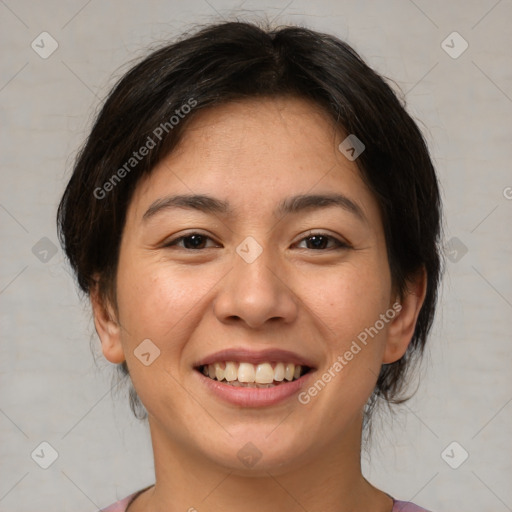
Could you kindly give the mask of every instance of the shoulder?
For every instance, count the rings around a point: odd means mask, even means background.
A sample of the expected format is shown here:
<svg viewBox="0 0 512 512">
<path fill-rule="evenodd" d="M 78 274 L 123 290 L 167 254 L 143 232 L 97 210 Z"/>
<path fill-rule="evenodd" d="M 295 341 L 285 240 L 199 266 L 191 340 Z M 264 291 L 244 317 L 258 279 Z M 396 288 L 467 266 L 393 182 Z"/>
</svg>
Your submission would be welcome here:
<svg viewBox="0 0 512 512">
<path fill-rule="evenodd" d="M 140 491 L 130 495 L 123 499 L 118 501 L 107 507 L 103 509 L 101 509 L 101 512 L 125 512 L 127 507 L 134 498 L 138 495 Z"/>
<path fill-rule="evenodd" d="M 393 512 L 430 512 L 428 510 L 418 506 L 413 503 L 409 502 L 394 500 L 394 505 L 392 511 Z"/>
</svg>

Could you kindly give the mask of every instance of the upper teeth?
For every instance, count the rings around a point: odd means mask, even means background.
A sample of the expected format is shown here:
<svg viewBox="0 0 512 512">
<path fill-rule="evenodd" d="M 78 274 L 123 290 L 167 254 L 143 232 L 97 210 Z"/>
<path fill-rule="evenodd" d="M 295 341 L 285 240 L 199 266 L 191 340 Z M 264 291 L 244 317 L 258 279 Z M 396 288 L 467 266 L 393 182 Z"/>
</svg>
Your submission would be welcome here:
<svg viewBox="0 0 512 512">
<path fill-rule="evenodd" d="M 240 382 L 268 384 L 277 381 L 279 382 L 284 380 L 291 381 L 300 377 L 302 370 L 302 366 L 291 363 L 284 364 L 283 362 L 276 363 L 274 369 L 271 363 L 266 362 L 256 365 L 245 362 L 235 362 L 230 361 L 226 362 L 219 362 L 203 366 L 203 373 L 213 379 L 220 381 L 224 380 L 231 382 L 237 380 Z"/>
</svg>

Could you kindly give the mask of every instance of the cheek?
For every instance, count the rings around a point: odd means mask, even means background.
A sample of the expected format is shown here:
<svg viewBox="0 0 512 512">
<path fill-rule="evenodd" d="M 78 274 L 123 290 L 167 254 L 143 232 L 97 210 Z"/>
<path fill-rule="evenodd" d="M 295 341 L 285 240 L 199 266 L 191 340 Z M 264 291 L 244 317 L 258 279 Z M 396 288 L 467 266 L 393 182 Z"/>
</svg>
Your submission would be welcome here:
<svg viewBox="0 0 512 512">
<path fill-rule="evenodd" d="M 136 264 L 120 261 L 118 272 L 118 302 L 120 317 L 123 326 L 121 340 L 133 384 L 140 398 L 150 413 L 156 415 L 161 404 L 159 395 L 154 393 L 155 389 L 171 389 L 175 391 L 165 398 L 167 405 L 177 406 L 187 396 L 182 396 L 180 389 L 172 375 L 173 365 L 180 361 L 182 352 L 191 333 L 197 324 L 203 297 L 209 288 L 201 283 L 194 283 L 175 272 L 171 272 L 165 265 L 154 263 L 142 264 L 140 258 Z M 137 357 L 137 351 L 140 343 L 148 339 L 159 349 L 158 355 L 147 367 Z M 155 349 L 150 345 L 146 350 L 152 359 L 156 353 Z"/>
<path fill-rule="evenodd" d="M 388 307 L 390 298 L 390 284 L 389 273 L 379 265 L 360 265 L 351 266 L 327 273 L 323 276 L 317 276 L 314 289 L 311 285 L 311 281 L 305 278 L 302 285 L 310 309 L 315 317 L 327 327 L 330 339 L 334 338 L 333 343 L 342 347 L 350 339 L 355 337 L 366 328 L 372 326 L 379 319 L 379 315 L 385 312 Z"/>
<path fill-rule="evenodd" d="M 154 339 L 158 343 L 166 334 L 171 336 L 171 331 L 178 326 L 188 313 L 193 313 L 194 304 L 200 308 L 200 298 L 204 293 L 199 283 L 193 283 L 176 273 L 172 273 L 160 264 L 128 264 L 119 266 L 118 277 L 118 302 L 121 319 L 127 327 L 131 337 Z"/>
<path fill-rule="evenodd" d="M 124 326 L 123 346 L 131 350 L 143 340 L 149 338 L 159 347 L 162 355 L 174 361 L 180 361 L 180 354 L 184 349 L 187 342 L 204 319 L 211 304 L 212 298 L 223 283 L 218 281 L 226 271 L 217 269 L 202 270 L 198 267 L 190 268 L 176 266 L 164 261 L 148 260 L 139 257 L 123 262 L 121 259 L 118 271 L 118 303 L 120 316 Z"/>
<path fill-rule="evenodd" d="M 326 284 L 325 293 L 318 300 L 314 313 L 317 318 L 317 331 L 321 330 L 324 337 L 323 348 L 326 354 L 324 365 L 316 378 L 328 383 L 324 385 L 315 381 L 310 388 L 304 388 L 305 398 L 314 401 L 315 396 L 319 397 L 316 405 L 338 428 L 347 418 L 336 411 L 344 410 L 349 417 L 358 414 L 372 393 L 378 377 L 386 344 L 388 324 L 381 321 L 381 315 L 387 313 L 389 294 L 386 289 L 386 281 L 382 283 L 375 279 L 363 279 L 362 276 L 350 278 L 346 275 L 335 279 L 331 278 Z"/>
</svg>

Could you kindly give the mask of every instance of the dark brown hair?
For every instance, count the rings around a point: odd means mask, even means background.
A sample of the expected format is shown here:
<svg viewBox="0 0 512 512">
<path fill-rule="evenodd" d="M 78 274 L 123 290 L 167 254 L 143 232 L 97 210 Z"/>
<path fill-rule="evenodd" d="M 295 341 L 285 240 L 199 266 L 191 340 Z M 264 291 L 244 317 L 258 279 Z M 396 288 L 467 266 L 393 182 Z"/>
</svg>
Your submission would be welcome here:
<svg viewBox="0 0 512 512">
<path fill-rule="evenodd" d="M 333 36 L 296 26 L 273 28 L 233 21 L 209 25 L 153 52 L 125 74 L 109 94 L 79 155 L 58 209 L 59 236 L 82 291 L 89 294 L 95 275 L 100 275 L 98 284 L 102 296 L 115 304 L 115 279 L 121 238 L 128 206 L 139 180 L 150 173 L 157 163 L 176 147 L 189 122 L 201 109 L 247 98 L 286 96 L 298 96 L 312 101 L 324 109 L 340 129 L 362 141 L 366 148 L 356 160 L 361 174 L 379 204 L 384 227 L 391 275 L 396 289 L 403 294 L 408 278 L 423 268 L 427 271 L 427 293 L 406 355 L 396 362 L 382 366 L 368 411 L 380 396 L 390 403 L 400 401 L 408 368 L 422 353 L 433 320 L 441 269 L 441 257 L 439 248 L 441 207 L 438 183 L 425 141 L 416 124 L 386 81 L 369 67 L 348 44 Z M 135 391 L 131 388 L 131 407 L 137 417 L 146 417 Z M 127 366 L 124 362 L 119 368 L 127 375 Z"/>
</svg>

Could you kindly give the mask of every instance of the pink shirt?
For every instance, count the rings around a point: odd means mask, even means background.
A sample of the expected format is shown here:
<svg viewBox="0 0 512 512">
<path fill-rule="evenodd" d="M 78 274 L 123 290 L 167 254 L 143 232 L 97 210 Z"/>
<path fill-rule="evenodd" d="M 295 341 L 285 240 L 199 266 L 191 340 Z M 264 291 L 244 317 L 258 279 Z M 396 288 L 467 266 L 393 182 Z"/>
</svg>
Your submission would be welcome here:
<svg viewBox="0 0 512 512">
<path fill-rule="evenodd" d="M 117 502 L 102 510 L 102 512 L 125 512 L 130 502 L 134 500 L 136 496 L 142 493 L 145 489 L 141 490 L 143 491 L 138 491 L 123 499 Z M 429 512 L 429 511 L 414 504 L 410 502 L 398 501 L 393 498 L 394 505 L 392 511 L 393 512 Z"/>
</svg>

